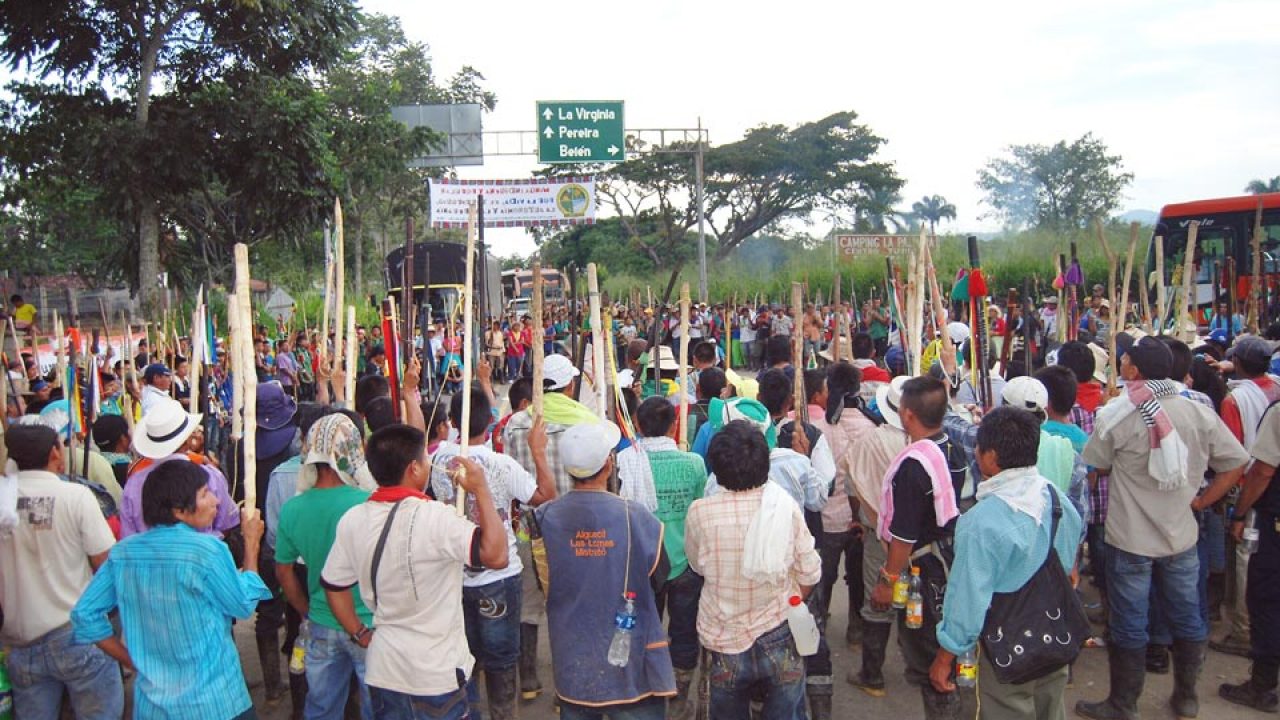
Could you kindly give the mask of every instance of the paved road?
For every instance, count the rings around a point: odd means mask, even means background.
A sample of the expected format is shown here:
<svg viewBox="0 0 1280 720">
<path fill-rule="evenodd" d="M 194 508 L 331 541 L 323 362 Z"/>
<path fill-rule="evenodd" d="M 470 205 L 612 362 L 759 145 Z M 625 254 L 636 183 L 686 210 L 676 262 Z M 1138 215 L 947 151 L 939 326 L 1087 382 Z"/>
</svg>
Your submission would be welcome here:
<svg viewBox="0 0 1280 720">
<path fill-rule="evenodd" d="M 833 660 L 837 675 L 834 706 L 834 716 L 841 719 L 853 717 L 892 720 L 922 717 L 918 690 L 904 683 L 901 658 L 892 639 L 886 671 L 888 697 L 872 698 L 854 689 L 843 680 L 847 672 L 860 665 L 860 653 L 843 645 L 846 624 L 847 594 L 837 587 L 832 609 L 831 636 L 838 639 L 833 650 Z M 1217 686 L 1224 681 L 1239 682 L 1247 676 L 1248 664 L 1246 660 L 1209 651 L 1206 666 L 1199 684 L 1201 699 L 1201 717 L 1213 720 L 1238 720 L 1261 717 L 1259 713 L 1229 704 L 1217 697 Z M 1078 699 L 1097 700 L 1105 696 L 1108 684 L 1106 651 L 1102 649 L 1085 649 L 1076 664 L 1074 686 L 1066 691 L 1068 715 Z M 288 698 L 271 708 L 262 699 L 260 668 L 253 643 L 251 623 L 239 623 L 236 632 L 245 674 L 262 720 L 288 720 L 289 703 Z M 1171 675 L 1149 676 L 1139 709 L 1147 720 L 1173 717 L 1168 705 L 1172 684 Z M 557 716 L 548 693 L 521 708 L 521 716 L 527 720 L 554 720 Z M 551 672 L 545 635 L 539 645 L 543 652 L 539 672 L 545 686 L 550 687 Z M 1224 629 L 1215 626 L 1214 637 L 1220 635 Z"/>
</svg>

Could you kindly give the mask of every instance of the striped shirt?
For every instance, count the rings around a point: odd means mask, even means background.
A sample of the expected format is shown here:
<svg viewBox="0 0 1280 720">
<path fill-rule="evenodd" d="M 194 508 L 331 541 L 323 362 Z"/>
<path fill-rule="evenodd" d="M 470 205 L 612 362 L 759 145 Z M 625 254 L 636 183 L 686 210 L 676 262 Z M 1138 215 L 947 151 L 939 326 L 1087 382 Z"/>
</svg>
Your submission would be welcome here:
<svg viewBox="0 0 1280 720">
<path fill-rule="evenodd" d="M 134 688 L 134 718 L 174 720 L 222 720 L 235 717 L 252 706 L 232 634 L 231 618 L 248 619 L 260 601 L 272 597 L 256 572 L 239 572 L 225 543 L 180 523 L 130 536 L 115 546 L 71 613 L 75 642 L 82 644 L 98 642 L 114 635 L 107 613 L 119 608 L 124 641 L 138 673 Z"/>
</svg>

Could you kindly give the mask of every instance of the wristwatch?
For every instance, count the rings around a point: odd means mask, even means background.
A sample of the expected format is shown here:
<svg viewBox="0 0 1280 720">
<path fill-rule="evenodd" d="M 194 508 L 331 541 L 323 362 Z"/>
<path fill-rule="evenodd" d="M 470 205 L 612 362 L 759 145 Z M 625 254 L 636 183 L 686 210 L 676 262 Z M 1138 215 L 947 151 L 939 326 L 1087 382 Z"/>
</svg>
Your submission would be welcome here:
<svg viewBox="0 0 1280 720">
<path fill-rule="evenodd" d="M 362 640 L 373 632 L 373 630 L 362 623 L 360 627 L 355 633 L 349 634 L 349 638 L 356 644 L 360 644 Z"/>
</svg>

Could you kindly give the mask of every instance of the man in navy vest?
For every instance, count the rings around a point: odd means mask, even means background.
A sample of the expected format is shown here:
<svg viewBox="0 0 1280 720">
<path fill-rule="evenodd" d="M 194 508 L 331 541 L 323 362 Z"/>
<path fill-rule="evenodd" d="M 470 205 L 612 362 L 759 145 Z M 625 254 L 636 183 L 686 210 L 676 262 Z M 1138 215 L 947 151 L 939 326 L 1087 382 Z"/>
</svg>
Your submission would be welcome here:
<svg viewBox="0 0 1280 720">
<path fill-rule="evenodd" d="M 663 549 L 663 526 L 648 509 L 607 492 L 607 482 L 616 464 L 612 455 L 621 435 L 612 423 L 588 423 L 568 427 L 560 441 L 560 458 L 574 485 L 571 491 L 536 511 L 545 544 L 549 572 L 546 605 L 556 690 L 561 703 L 561 720 L 596 720 L 607 716 L 632 720 L 664 719 L 667 699 L 677 693 L 666 633 L 656 608 L 655 593 L 669 574 L 668 562 Z M 630 641 L 626 652 L 611 652 L 611 644 Z M 630 623 L 617 622 L 628 611 L 635 613 Z"/>
</svg>

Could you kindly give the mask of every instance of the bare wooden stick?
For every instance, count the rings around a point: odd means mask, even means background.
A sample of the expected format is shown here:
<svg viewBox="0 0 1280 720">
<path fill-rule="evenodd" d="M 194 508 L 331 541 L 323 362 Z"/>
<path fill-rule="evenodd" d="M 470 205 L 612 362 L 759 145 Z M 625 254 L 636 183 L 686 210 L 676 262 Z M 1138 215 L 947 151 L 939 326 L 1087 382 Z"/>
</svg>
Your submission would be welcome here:
<svg viewBox="0 0 1280 720">
<path fill-rule="evenodd" d="M 792 361 L 794 372 L 793 391 L 795 416 L 799 423 L 796 428 L 796 432 L 802 432 L 801 425 L 807 422 L 807 399 L 805 395 L 803 384 L 803 333 L 792 333 Z M 799 282 L 793 282 L 791 288 L 791 305 L 798 315 L 803 307 L 804 295 L 804 284 Z"/>
<path fill-rule="evenodd" d="M 1113 392 L 1116 387 L 1118 374 L 1117 344 L 1116 335 L 1125 329 L 1125 319 L 1127 315 L 1128 298 L 1139 231 L 1139 223 L 1133 221 L 1130 226 L 1130 237 L 1126 263 L 1124 267 L 1118 304 L 1113 302 L 1112 311 L 1112 326 L 1109 342 L 1109 360 L 1110 369 L 1108 381 L 1108 389 Z"/>
<path fill-rule="evenodd" d="M 833 292 L 836 310 L 835 325 L 833 334 L 834 338 L 832 353 L 832 358 L 833 362 L 841 362 L 842 358 L 844 329 L 844 321 L 847 315 L 841 308 L 843 303 L 841 289 L 841 274 L 837 272 L 835 278 Z"/>
<path fill-rule="evenodd" d="M 346 309 L 346 331 L 347 345 L 343 350 L 345 359 L 344 392 L 344 400 L 353 407 L 354 401 L 356 380 L 357 352 L 357 346 L 355 342 L 356 314 L 354 306 L 349 305 Z M 341 313 L 338 313 L 338 320 L 341 321 Z M 334 357 L 335 366 L 338 358 Z"/>
<path fill-rule="evenodd" d="M 461 393 L 463 399 L 459 432 L 460 456 L 465 457 L 469 455 L 470 420 L 472 411 L 470 397 L 474 364 L 473 354 L 474 348 L 473 338 L 475 250 L 479 232 L 479 202 L 472 204 L 469 212 L 463 297 L 461 298 L 463 319 L 462 370 L 462 382 Z M 460 484 L 457 488 L 457 499 L 456 510 L 459 516 L 465 514 L 466 494 L 465 490 Z"/>
<path fill-rule="evenodd" d="M 235 376 L 242 389 L 242 436 L 241 441 L 245 507 L 249 511 L 256 507 L 257 498 L 256 475 L 256 402 L 257 378 L 253 337 L 254 332 L 248 248 L 247 244 L 239 243 L 235 245 L 235 281 L 238 309 L 240 313 L 239 349 L 241 361 L 240 371 Z"/>
<path fill-rule="evenodd" d="M 679 443 L 679 449 L 685 452 L 688 448 L 688 395 L 687 391 L 688 375 L 688 368 L 686 360 L 688 356 L 689 344 L 690 307 L 691 303 L 689 284 L 684 282 L 681 287 L 680 301 L 680 356 L 677 360 L 678 366 L 678 406 L 677 427 L 680 428 Z"/>
<path fill-rule="evenodd" d="M 342 309 L 347 306 L 344 301 L 345 285 L 345 256 L 344 223 L 342 208 L 340 198 L 335 198 L 334 211 L 335 255 L 335 300 L 334 304 L 335 312 L 335 337 L 334 344 L 335 352 L 342 352 L 344 336 L 342 320 Z M 355 369 L 353 365 L 345 370 L 348 376 L 354 379 Z M 353 395 L 348 395 L 348 402 L 353 402 Z M 354 342 L 354 336 L 347 341 Z"/>
<path fill-rule="evenodd" d="M 330 230 L 327 224 L 324 230 L 324 238 L 326 258 L 324 288 L 323 292 L 322 309 L 321 337 L 316 349 L 318 362 L 323 366 L 325 359 L 329 356 L 328 343 L 330 312 L 333 301 L 335 268 L 331 254 L 330 235 Z M 342 309 L 340 306 L 335 308 L 340 323 L 341 321 Z M 335 346 L 334 353 L 339 354 L 343 351 L 340 347 Z"/>
<path fill-rule="evenodd" d="M 1178 326 L 1175 336 L 1181 336 L 1184 342 L 1189 344 L 1194 342 L 1197 333 L 1198 325 L 1195 319 L 1193 310 L 1196 305 L 1196 296 L 1194 279 L 1195 275 L 1195 256 L 1197 245 L 1199 225 L 1199 221 L 1193 221 L 1189 224 L 1186 248 L 1184 252 L 1182 281 L 1183 289 L 1182 302 L 1178 316 Z M 1189 330 L 1186 326 L 1188 320 L 1191 325 Z"/>
<path fill-rule="evenodd" d="M 597 267 L 595 263 L 589 263 L 587 267 L 588 279 L 589 307 L 592 338 L 592 381 L 596 399 L 596 410 L 602 420 L 607 420 L 607 388 L 608 380 L 605 376 L 604 363 L 604 342 L 601 312 L 601 301 L 598 280 Z"/>
<path fill-rule="evenodd" d="M 1156 305 L 1153 318 L 1156 334 L 1163 336 L 1166 324 L 1164 314 L 1166 310 L 1166 284 L 1164 270 L 1164 246 L 1163 237 L 1157 235 L 1154 240 L 1155 248 L 1155 267 L 1157 284 L 1156 293 Z"/>
<path fill-rule="evenodd" d="M 536 342 L 531 349 L 532 355 L 533 380 L 532 385 L 532 417 L 536 419 L 542 417 L 544 392 L 543 373 L 544 354 L 545 350 L 543 342 Z M 541 332 L 544 308 L 543 283 L 540 255 L 533 263 L 533 292 L 531 304 L 532 322 Z"/>
</svg>

